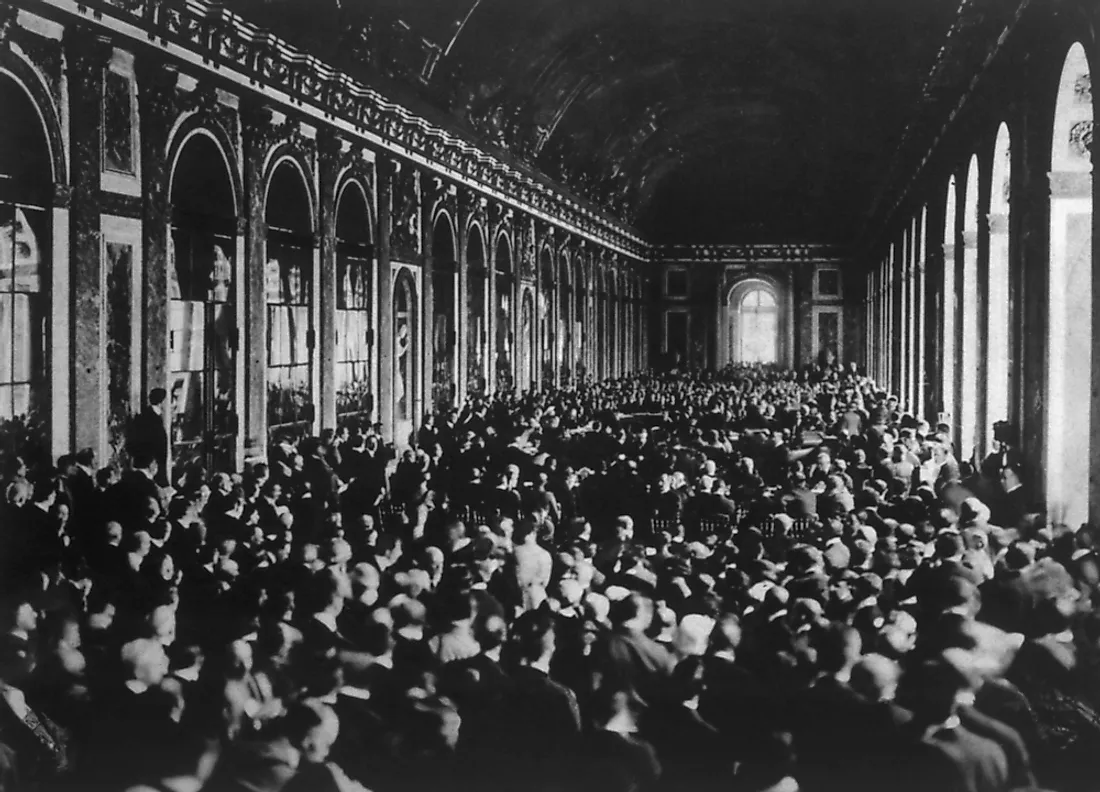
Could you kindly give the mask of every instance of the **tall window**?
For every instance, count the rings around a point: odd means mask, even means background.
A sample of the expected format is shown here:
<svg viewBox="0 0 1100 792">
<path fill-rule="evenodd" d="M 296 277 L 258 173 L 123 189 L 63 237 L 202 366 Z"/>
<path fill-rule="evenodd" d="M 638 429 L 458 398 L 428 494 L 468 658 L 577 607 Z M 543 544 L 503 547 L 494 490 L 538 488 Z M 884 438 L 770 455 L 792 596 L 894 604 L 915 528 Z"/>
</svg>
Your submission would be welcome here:
<svg viewBox="0 0 1100 792">
<path fill-rule="evenodd" d="M 988 328 L 987 389 L 986 441 L 988 446 L 992 441 L 992 423 L 1009 417 L 1009 293 L 1009 230 L 1011 158 L 1009 130 L 1003 123 L 999 129 L 994 149 L 993 172 L 989 218 Z"/>
<path fill-rule="evenodd" d="M 777 307 L 774 294 L 764 289 L 755 289 L 745 294 L 739 305 L 739 351 L 738 360 L 743 363 L 755 363 L 769 364 L 777 362 L 778 322 Z"/>
<path fill-rule="evenodd" d="M 954 176 L 952 176 L 948 186 L 943 241 L 942 343 L 941 396 L 942 410 L 951 421 L 955 419 L 956 313 L 955 280 L 956 230 L 956 189 Z"/>
<path fill-rule="evenodd" d="M 1059 87 L 1053 129 L 1051 181 L 1049 301 L 1047 404 L 1047 504 L 1050 518 L 1076 528 L 1089 518 L 1092 386 L 1092 315 L 1093 311 L 1092 242 L 1093 224 L 1091 147 L 1093 114 L 1089 64 L 1083 47 L 1076 43 L 1068 52 Z"/>
<path fill-rule="evenodd" d="M 314 250 L 311 231 L 312 222 L 304 180 L 297 168 L 285 160 L 275 170 L 268 196 L 267 215 L 268 228 L 265 285 L 267 308 L 268 421 L 269 441 L 273 442 L 279 437 L 300 437 L 311 433 L 314 416 L 312 397 L 312 354 L 315 336 L 312 307 L 314 275 Z"/>
<path fill-rule="evenodd" d="M 432 309 L 431 342 L 433 351 L 432 404 L 435 409 L 441 409 L 453 405 L 456 397 L 456 310 L 455 304 L 457 268 L 455 258 L 455 236 L 450 220 L 445 214 L 440 214 L 434 226 L 432 249 Z"/>
<path fill-rule="evenodd" d="M 51 239 L 49 201 L 53 181 L 46 136 L 36 109 L 16 81 L 0 75 L 0 171 L 0 459 L 7 453 L 30 455 L 29 464 L 49 463 L 49 369 L 50 255 Z"/>
<path fill-rule="evenodd" d="M 978 424 L 980 412 L 978 381 L 981 366 L 980 347 L 979 314 L 981 307 L 977 267 L 978 177 L 978 159 L 973 155 L 968 170 L 964 204 L 963 231 L 963 273 L 960 315 L 962 334 L 960 429 L 960 450 L 968 459 L 974 451 L 978 436 Z"/>
<path fill-rule="evenodd" d="M 368 422 L 372 420 L 374 404 L 373 387 L 373 319 L 372 315 L 373 251 L 370 240 L 371 219 L 364 193 L 358 185 L 350 184 L 342 194 L 337 214 L 336 355 L 336 411 L 338 424 L 343 425 L 351 421 Z"/>
<path fill-rule="evenodd" d="M 467 252 L 467 299 L 466 314 L 467 330 L 466 334 L 467 352 L 467 393 L 472 396 L 480 396 L 486 394 L 486 356 L 488 316 L 486 312 L 488 284 L 485 259 L 485 250 L 480 227 L 475 225 L 470 230 Z"/>
<path fill-rule="evenodd" d="M 185 143 L 174 168 L 172 194 L 173 217 L 169 250 L 169 353 L 173 475 L 194 464 L 212 470 L 231 470 L 235 464 L 237 421 L 235 409 L 235 359 L 238 342 L 235 291 L 235 201 L 222 153 L 209 137 L 197 134 Z"/>
</svg>

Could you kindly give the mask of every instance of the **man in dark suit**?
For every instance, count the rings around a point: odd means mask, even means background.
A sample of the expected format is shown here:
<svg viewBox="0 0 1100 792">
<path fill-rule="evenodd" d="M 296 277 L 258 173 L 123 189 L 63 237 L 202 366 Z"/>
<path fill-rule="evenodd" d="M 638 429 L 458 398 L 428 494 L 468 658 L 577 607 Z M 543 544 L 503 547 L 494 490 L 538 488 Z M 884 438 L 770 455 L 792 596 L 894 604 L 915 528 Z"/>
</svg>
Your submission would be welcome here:
<svg viewBox="0 0 1100 792">
<path fill-rule="evenodd" d="M 127 449 L 131 456 L 135 458 L 140 455 L 150 455 L 158 464 L 157 481 L 162 487 L 168 484 L 168 460 L 169 440 L 164 417 L 164 404 L 167 394 L 164 388 L 155 388 L 149 392 L 147 407 L 133 419 L 127 441 Z"/>
<path fill-rule="evenodd" d="M 344 578 L 331 570 L 321 570 L 307 583 L 305 592 L 307 600 L 304 604 L 306 611 L 311 614 L 298 625 L 303 637 L 303 645 L 322 654 L 331 651 L 347 651 L 352 649 L 352 643 L 340 632 L 337 621 L 343 609 L 346 597 L 350 595 L 350 586 Z"/>
<path fill-rule="evenodd" d="M 72 501 L 73 514 L 72 518 L 78 541 L 83 546 L 89 536 L 95 535 L 102 524 L 102 515 L 96 512 L 100 501 L 95 484 L 96 460 L 94 449 L 86 448 L 76 453 L 71 474 L 66 478 Z"/>
<path fill-rule="evenodd" d="M 966 792 L 1009 789 L 1009 765 L 1004 750 L 993 740 L 978 735 L 964 725 L 959 716 L 958 696 L 967 686 L 961 674 L 947 663 L 931 661 L 906 673 L 905 685 L 909 689 L 906 699 L 913 707 L 914 719 L 910 725 L 914 742 L 912 754 L 898 772 L 899 788 L 916 790 L 939 789 Z"/>
<path fill-rule="evenodd" d="M 549 678 L 550 664 L 556 649 L 555 626 L 553 615 L 542 608 L 524 614 L 515 624 L 519 664 L 511 674 L 512 684 L 505 706 L 508 728 L 502 744 L 506 749 L 501 752 L 525 778 L 546 780 L 560 779 L 565 761 L 571 755 L 581 730 L 579 705 L 573 691 Z"/>
<path fill-rule="evenodd" d="M 614 629 L 596 644 L 593 650 L 595 666 L 608 678 L 613 678 L 634 689 L 647 701 L 655 697 L 655 693 L 671 674 L 676 662 L 667 649 L 646 635 L 653 619 L 653 604 L 651 599 L 641 594 L 633 593 L 612 605 L 610 616 Z"/>
<path fill-rule="evenodd" d="M 108 519 L 117 520 L 128 530 L 138 530 L 144 521 L 148 498 L 160 501 L 160 491 L 156 480 L 159 473 L 159 464 L 151 451 L 143 450 L 134 455 L 131 462 L 131 469 L 124 474 L 119 482 L 115 484 L 108 490 L 106 502 L 112 504 Z"/>
</svg>

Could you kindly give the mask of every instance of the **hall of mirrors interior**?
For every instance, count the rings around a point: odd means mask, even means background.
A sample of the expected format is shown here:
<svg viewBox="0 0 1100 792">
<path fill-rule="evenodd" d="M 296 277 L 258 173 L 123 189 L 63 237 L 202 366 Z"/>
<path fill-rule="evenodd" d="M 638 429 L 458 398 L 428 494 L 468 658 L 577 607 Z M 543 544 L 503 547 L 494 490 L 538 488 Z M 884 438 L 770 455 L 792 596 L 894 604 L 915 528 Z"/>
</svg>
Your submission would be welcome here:
<svg viewBox="0 0 1100 792">
<path fill-rule="evenodd" d="M 516 410 L 537 438 L 548 405 L 596 400 L 612 414 L 629 402 L 639 415 L 661 415 L 678 395 L 639 396 L 664 378 L 713 383 L 730 371 L 792 378 L 858 376 L 908 431 L 924 425 L 946 455 L 975 469 L 1008 449 L 1029 462 L 1012 469 L 1050 525 L 1087 526 L 1100 520 L 1100 348 L 1097 334 L 1091 64 L 1100 57 L 1100 8 L 1086 0 L 819 0 L 684 0 L 491 0 L 348 2 L 322 0 L 0 0 L 0 472 L 45 470 L 79 452 L 120 473 L 134 465 L 134 426 L 164 426 L 163 482 L 180 491 L 190 475 L 237 474 L 293 457 L 316 438 L 373 437 L 399 460 L 441 425 Z"/>
</svg>

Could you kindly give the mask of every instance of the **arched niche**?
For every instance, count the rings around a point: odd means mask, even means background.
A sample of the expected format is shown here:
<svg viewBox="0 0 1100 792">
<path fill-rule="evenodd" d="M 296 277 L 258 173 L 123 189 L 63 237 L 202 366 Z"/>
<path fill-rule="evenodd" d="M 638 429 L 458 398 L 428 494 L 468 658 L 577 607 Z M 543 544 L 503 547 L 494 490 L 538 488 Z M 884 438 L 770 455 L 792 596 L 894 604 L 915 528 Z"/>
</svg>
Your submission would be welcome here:
<svg viewBox="0 0 1100 792">
<path fill-rule="evenodd" d="M 336 222 L 336 413 L 338 425 L 363 424 L 373 421 L 375 401 L 374 388 L 374 295 L 376 291 L 371 216 L 366 191 L 358 181 L 350 180 L 342 187 L 337 201 Z"/>
<path fill-rule="evenodd" d="M 467 329 L 466 335 L 467 353 L 467 393 L 474 398 L 487 394 L 489 370 L 488 361 L 488 335 L 489 317 L 487 311 L 489 292 L 489 284 L 486 260 L 484 234 L 481 226 L 475 222 L 469 230 L 466 254 L 467 282 L 466 305 Z"/>
<path fill-rule="evenodd" d="M 313 395 L 315 391 L 315 288 L 317 259 L 313 233 L 314 225 L 309 178 L 296 159 L 288 156 L 274 161 L 265 202 L 266 240 L 265 288 L 267 312 L 267 417 L 269 443 L 273 444 L 284 438 L 301 438 L 312 433 L 316 415 Z"/>
<path fill-rule="evenodd" d="M 186 469 L 197 466 L 209 470 L 234 470 L 236 457 L 238 369 L 237 364 L 240 264 L 236 259 L 236 203 L 227 159 L 215 137 L 197 131 L 183 142 L 172 167 L 170 189 L 172 216 L 168 255 L 169 313 L 169 401 L 171 413 L 171 441 L 174 470 L 171 481 Z"/>
<path fill-rule="evenodd" d="M 1093 166 L 1091 152 L 1093 105 L 1089 62 L 1084 47 L 1077 42 L 1067 52 L 1058 89 L 1053 126 L 1050 183 L 1050 234 L 1048 326 L 1045 472 L 1047 505 L 1050 518 L 1076 528 L 1090 518 L 1090 469 L 1092 462 L 1092 330 L 1094 297 L 1093 274 Z"/>
</svg>

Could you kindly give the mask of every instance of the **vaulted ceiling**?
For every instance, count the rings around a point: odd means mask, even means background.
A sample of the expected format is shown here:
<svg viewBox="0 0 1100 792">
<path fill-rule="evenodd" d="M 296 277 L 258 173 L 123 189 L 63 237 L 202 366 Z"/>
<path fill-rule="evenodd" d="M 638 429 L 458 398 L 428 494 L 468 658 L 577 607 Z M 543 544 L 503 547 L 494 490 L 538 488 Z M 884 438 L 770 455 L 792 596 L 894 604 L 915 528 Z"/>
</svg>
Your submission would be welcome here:
<svg viewBox="0 0 1100 792">
<path fill-rule="evenodd" d="M 614 212 L 658 242 L 783 241 L 849 241 L 873 201 L 957 11 L 959 0 L 371 0 L 346 0 L 326 35 L 312 0 L 261 0 L 266 14 L 296 11 L 295 31 L 309 31 L 315 42 L 344 58 L 369 56 L 375 80 L 428 106 L 481 143 L 528 164 Z M 301 27 L 303 6 L 313 9 Z"/>
</svg>

